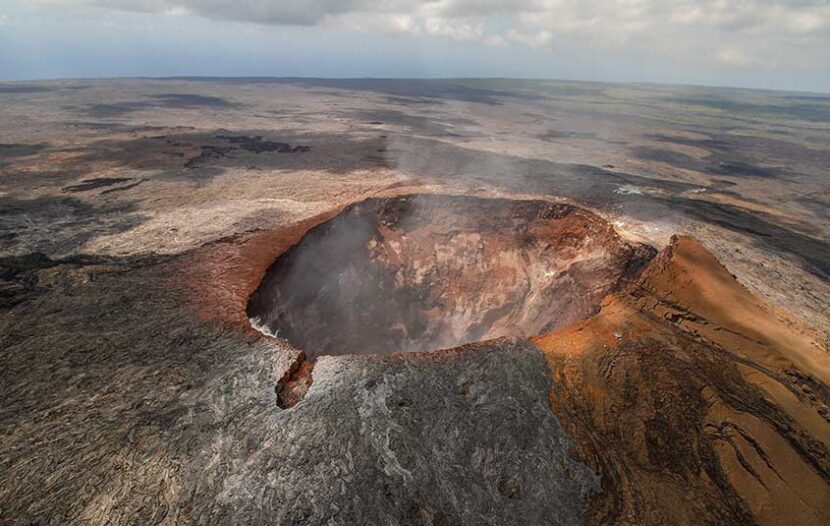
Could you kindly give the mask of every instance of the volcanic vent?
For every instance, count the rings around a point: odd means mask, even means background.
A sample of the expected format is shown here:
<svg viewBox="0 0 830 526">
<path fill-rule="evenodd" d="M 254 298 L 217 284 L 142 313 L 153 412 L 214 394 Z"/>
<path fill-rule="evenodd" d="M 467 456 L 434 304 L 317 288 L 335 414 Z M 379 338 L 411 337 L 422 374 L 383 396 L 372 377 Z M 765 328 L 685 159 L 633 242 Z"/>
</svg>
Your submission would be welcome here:
<svg viewBox="0 0 830 526">
<path fill-rule="evenodd" d="M 537 200 L 490 199 L 477 197 L 420 194 L 400 197 L 371 199 L 349 206 L 333 219 L 309 231 L 299 243 L 277 258 L 248 303 L 248 315 L 255 326 L 286 339 L 313 359 L 320 355 L 367 354 L 433 350 L 501 336 L 531 336 L 571 324 L 595 313 L 604 297 L 631 279 L 655 254 L 650 247 L 625 243 L 607 222 L 589 212 L 570 205 Z"/>
</svg>

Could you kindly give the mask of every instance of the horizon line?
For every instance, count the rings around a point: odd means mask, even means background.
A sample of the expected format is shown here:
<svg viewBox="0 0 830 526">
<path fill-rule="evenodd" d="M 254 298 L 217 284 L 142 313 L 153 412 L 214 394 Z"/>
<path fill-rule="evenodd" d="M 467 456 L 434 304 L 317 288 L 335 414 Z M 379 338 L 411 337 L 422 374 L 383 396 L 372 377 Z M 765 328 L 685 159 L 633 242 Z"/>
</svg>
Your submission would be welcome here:
<svg viewBox="0 0 830 526">
<path fill-rule="evenodd" d="M 271 75 L 184 75 L 162 76 L 107 76 L 58 77 L 39 77 L 23 79 L 0 79 L 0 84 L 46 82 L 85 81 L 150 80 L 212 81 L 233 80 L 280 80 L 287 81 L 310 80 L 345 81 L 369 80 L 384 81 L 454 81 L 489 80 L 539 82 L 550 82 L 640 86 L 654 86 L 702 88 L 780 93 L 799 93 L 826 96 L 830 99 L 830 91 L 763 88 L 743 86 L 653 81 L 629 81 L 591 80 L 544 77 L 475 76 L 400 77 L 372 76 L 337 77 L 333 76 L 303 76 L 291 75 L 287 76 Z"/>
</svg>

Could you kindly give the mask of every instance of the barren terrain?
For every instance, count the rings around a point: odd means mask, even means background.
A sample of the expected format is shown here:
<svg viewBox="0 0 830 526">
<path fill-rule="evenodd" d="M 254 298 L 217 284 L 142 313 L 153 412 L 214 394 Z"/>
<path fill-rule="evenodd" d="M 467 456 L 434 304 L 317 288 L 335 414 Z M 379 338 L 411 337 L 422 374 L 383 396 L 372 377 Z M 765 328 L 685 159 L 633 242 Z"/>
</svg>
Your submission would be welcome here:
<svg viewBox="0 0 830 526">
<path fill-rule="evenodd" d="M 830 98 L 818 95 L 691 87 L 496 80 L 182 79 L 0 83 L 0 524 L 827 524 L 830 520 L 830 216 Z"/>
</svg>

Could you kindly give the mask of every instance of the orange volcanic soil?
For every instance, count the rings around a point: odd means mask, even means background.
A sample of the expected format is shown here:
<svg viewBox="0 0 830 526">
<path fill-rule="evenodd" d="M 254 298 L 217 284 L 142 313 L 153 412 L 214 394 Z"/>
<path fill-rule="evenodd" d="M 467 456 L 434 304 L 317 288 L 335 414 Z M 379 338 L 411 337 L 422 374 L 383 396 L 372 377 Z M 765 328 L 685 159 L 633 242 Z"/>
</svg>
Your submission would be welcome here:
<svg viewBox="0 0 830 526">
<path fill-rule="evenodd" d="M 692 237 L 676 237 L 645 270 L 638 283 L 625 292 L 609 295 L 598 314 L 571 327 L 531 339 L 546 355 L 554 382 L 550 402 L 568 432 L 580 442 L 579 457 L 601 475 L 604 490 L 592 504 L 589 517 L 592 524 L 830 524 L 830 358 L 814 333 L 749 293 Z"/>
</svg>

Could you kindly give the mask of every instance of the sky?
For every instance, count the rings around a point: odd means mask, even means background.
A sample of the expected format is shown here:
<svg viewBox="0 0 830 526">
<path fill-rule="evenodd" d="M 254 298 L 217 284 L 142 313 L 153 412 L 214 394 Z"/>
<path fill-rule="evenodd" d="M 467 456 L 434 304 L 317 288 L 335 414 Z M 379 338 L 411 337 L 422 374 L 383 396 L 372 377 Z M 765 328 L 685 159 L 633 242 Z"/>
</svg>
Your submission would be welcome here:
<svg viewBox="0 0 830 526">
<path fill-rule="evenodd" d="M 0 0 L 0 80 L 26 80 L 47 78 L 205 76 L 410 77 L 500 77 L 695 84 L 823 92 L 830 92 L 830 0 L 251 0 Z"/>
</svg>

